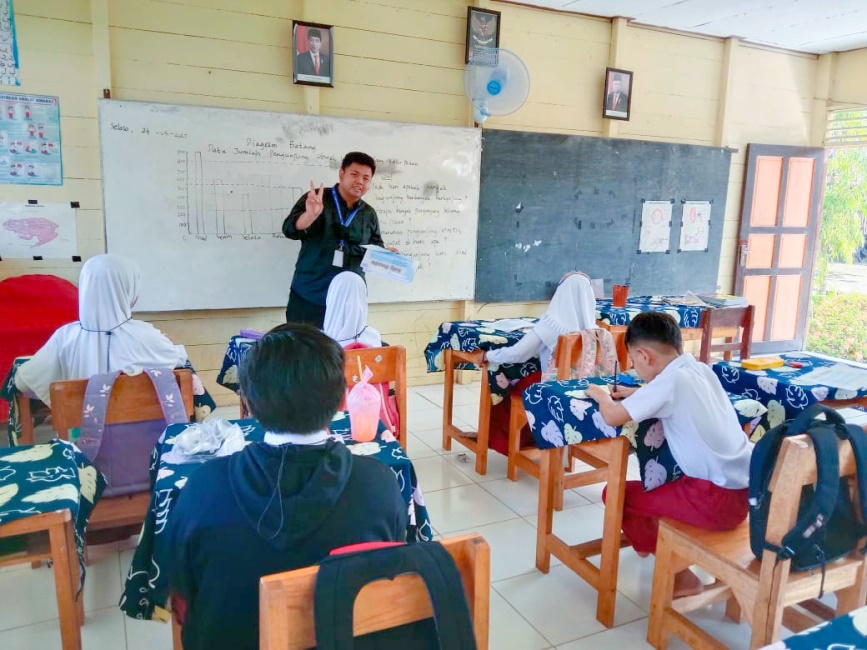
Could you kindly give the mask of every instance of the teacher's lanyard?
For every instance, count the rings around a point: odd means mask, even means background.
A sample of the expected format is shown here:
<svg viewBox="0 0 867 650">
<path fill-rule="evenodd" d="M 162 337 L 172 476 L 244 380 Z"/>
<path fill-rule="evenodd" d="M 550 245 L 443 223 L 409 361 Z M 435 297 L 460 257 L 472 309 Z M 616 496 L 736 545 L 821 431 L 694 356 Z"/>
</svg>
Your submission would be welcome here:
<svg viewBox="0 0 867 650">
<path fill-rule="evenodd" d="M 344 220 L 341 207 L 340 208 L 338 193 L 335 187 L 332 187 L 332 194 L 340 225 L 347 229 L 354 219 L 360 208 L 360 204 L 352 211 L 349 214 L 345 220 Z M 341 239 L 339 242 L 338 250 L 343 250 L 345 242 Z"/>
</svg>

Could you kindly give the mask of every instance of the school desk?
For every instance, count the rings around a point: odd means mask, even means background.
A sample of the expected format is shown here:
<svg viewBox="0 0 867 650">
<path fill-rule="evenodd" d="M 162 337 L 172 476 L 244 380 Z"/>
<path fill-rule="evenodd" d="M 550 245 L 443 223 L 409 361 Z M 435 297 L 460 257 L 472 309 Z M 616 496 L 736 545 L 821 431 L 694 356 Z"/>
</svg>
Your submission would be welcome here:
<svg viewBox="0 0 867 650">
<path fill-rule="evenodd" d="M 188 479 L 201 464 L 197 462 L 176 464 L 165 461 L 165 455 L 172 450 L 175 438 L 189 427 L 196 425 L 176 424 L 168 427 L 152 453 L 152 487 L 151 501 L 125 585 L 120 606 L 127 615 L 134 618 L 166 620 L 167 614 L 169 576 L 165 569 L 171 553 L 166 530 L 171 510 Z M 413 465 L 394 437 L 388 434 L 387 440 L 382 437 L 387 428 L 381 422 L 376 442 L 357 444 L 351 438 L 348 414 L 340 411 L 330 425 L 331 433 L 341 437 L 354 453 L 371 456 L 384 463 L 392 469 L 409 509 L 407 542 L 431 541 L 433 532 Z M 247 441 L 258 442 L 264 440 L 264 431 L 255 419 L 229 421 L 240 425 Z"/>
<path fill-rule="evenodd" d="M 851 650 L 867 647 L 867 607 L 862 607 L 826 622 L 821 623 L 798 634 L 765 647 L 763 650 Z"/>
<path fill-rule="evenodd" d="M 217 378 L 217 383 L 222 386 L 236 393 L 240 391 L 239 378 L 239 369 L 241 361 L 246 355 L 252 345 L 256 340 L 238 335 L 232 336 L 228 345 L 221 368 Z"/>
<path fill-rule="evenodd" d="M 827 358 L 807 352 L 793 352 L 779 355 L 787 365 L 765 370 L 744 370 L 738 361 L 720 361 L 712 366 L 725 390 L 749 396 L 768 406 L 770 426 L 775 426 L 796 416 L 809 405 L 820 402 L 833 406 L 852 404 L 867 406 L 867 381 L 857 389 L 840 389 L 826 383 L 795 383 L 798 379 L 819 368 L 827 368 L 839 363 L 855 368 L 854 364 L 849 364 L 843 360 Z M 788 364 L 801 365 L 796 367 Z"/>
<path fill-rule="evenodd" d="M 540 571 L 548 573 L 552 553 L 597 590 L 597 620 L 609 627 L 613 624 L 620 548 L 629 544 L 620 538 L 628 453 L 631 447 L 637 452 L 644 488 L 655 488 L 682 476 L 665 439 L 663 426 L 655 419 L 613 427 L 605 423 L 595 401 L 585 396 L 584 392 L 591 383 L 603 385 L 614 383 L 612 376 L 587 379 L 541 382 L 526 389 L 522 396 L 533 438 L 540 452 L 539 502 L 537 529 L 536 564 Z M 601 482 L 607 483 L 603 536 L 599 539 L 571 546 L 553 533 L 554 494 L 557 487 L 574 488 Z M 761 404 L 730 393 L 730 399 L 747 434 L 761 422 Z M 596 469 L 564 475 L 562 460 L 564 447 L 570 447 L 570 453 Z M 586 558 L 601 555 L 598 568 Z"/>
</svg>

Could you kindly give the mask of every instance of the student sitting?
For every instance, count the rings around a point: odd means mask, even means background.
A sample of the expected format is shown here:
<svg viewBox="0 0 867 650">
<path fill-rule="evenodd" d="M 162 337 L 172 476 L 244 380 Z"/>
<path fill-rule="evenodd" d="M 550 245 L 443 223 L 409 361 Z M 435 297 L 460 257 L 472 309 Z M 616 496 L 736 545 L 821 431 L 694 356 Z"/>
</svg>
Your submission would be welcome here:
<svg viewBox="0 0 867 650">
<path fill-rule="evenodd" d="M 332 281 L 327 292 L 323 332 L 347 349 L 378 347 L 382 346 L 381 334 L 375 329 L 367 325 L 368 311 L 367 287 L 364 280 L 357 274 L 351 271 L 340 272 Z"/>
<path fill-rule="evenodd" d="M 329 437 L 328 427 L 345 393 L 344 354 L 339 345 L 311 326 L 291 323 L 275 328 L 251 347 L 240 369 L 241 394 L 249 411 L 267 431 L 264 442 L 250 444 L 240 452 L 204 463 L 190 478 L 180 494 L 169 522 L 175 559 L 169 571 L 172 589 L 186 601 L 187 608 L 182 630 L 185 650 L 225 648 L 234 650 L 258 648 L 258 580 L 263 576 L 316 564 L 334 548 L 366 541 L 405 541 L 408 510 L 391 469 L 374 458 L 352 455 L 346 445 Z"/>
<path fill-rule="evenodd" d="M 79 321 L 67 324 L 58 329 L 32 358 L 17 369 L 14 385 L 21 391 L 50 405 L 50 384 L 56 381 L 87 378 L 97 374 L 115 371 L 136 374 L 146 367 L 180 368 L 189 365 L 184 346 L 176 345 L 149 323 L 132 319 L 132 308 L 138 298 L 140 273 L 134 262 L 118 255 L 104 254 L 89 259 L 82 267 L 79 284 Z M 196 407 L 197 416 L 208 415 L 216 405 L 195 377 Z"/>
<path fill-rule="evenodd" d="M 671 315 L 658 312 L 644 312 L 633 318 L 626 332 L 626 345 L 636 372 L 648 384 L 639 388 L 620 387 L 610 395 L 601 386 L 591 385 L 586 394 L 598 402 L 601 414 L 609 425 L 620 426 L 631 420 L 638 422 L 657 417 L 662 423 L 672 454 L 683 472 L 682 478 L 646 492 L 640 481 L 627 481 L 622 526 L 623 531 L 637 552 L 643 556 L 655 551 L 659 518 L 666 517 L 711 530 L 727 530 L 735 528 L 746 518 L 748 510 L 747 495 L 750 459 L 753 446 L 740 428 L 737 416 L 718 379 L 709 367 L 682 351 L 681 331 Z M 687 569 L 676 575 L 675 596 L 689 595 L 701 591 L 700 579 Z"/>
<path fill-rule="evenodd" d="M 539 357 L 542 373 L 535 373 L 521 380 L 512 390 L 520 391 L 542 380 L 542 376 L 550 372 L 553 354 L 560 335 L 574 333 L 585 329 L 596 328 L 596 303 L 590 280 L 583 272 L 572 272 L 562 278 L 546 311 L 539 319 L 536 325 L 516 343 L 508 347 L 487 351 L 484 356 L 487 362 L 492 364 L 523 363 L 535 357 Z M 489 447 L 505 455 L 508 453 L 508 432 L 510 416 L 510 400 L 506 399 L 492 407 L 489 440 Z M 521 447 L 532 444 L 532 436 L 528 426 L 522 433 Z M 613 343 L 609 353 L 614 354 Z"/>
</svg>

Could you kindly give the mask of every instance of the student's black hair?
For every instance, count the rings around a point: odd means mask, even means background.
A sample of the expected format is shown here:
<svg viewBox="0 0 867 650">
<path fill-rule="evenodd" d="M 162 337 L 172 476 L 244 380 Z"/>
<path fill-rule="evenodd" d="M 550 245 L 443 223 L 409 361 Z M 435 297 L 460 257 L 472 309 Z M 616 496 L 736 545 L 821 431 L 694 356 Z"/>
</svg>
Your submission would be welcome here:
<svg viewBox="0 0 867 650">
<path fill-rule="evenodd" d="M 251 346 L 240 367 L 240 380 L 241 393 L 251 413 L 267 431 L 302 434 L 310 434 L 326 428 L 343 400 L 346 386 L 344 371 L 344 352 L 340 345 L 312 326 L 296 323 L 287 323 L 273 329 Z"/>
<path fill-rule="evenodd" d="M 627 347 L 635 347 L 645 343 L 656 343 L 674 348 L 681 355 L 683 351 L 682 336 L 678 323 L 670 314 L 652 311 L 637 314 L 631 321 L 626 331 L 625 340 Z"/>
<path fill-rule="evenodd" d="M 321 33 L 319 29 L 312 28 L 307 30 L 307 38 L 315 37 L 320 39 L 321 41 Z"/>
<path fill-rule="evenodd" d="M 372 171 L 371 175 L 375 175 L 376 169 L 376 164 L 374 158 L 367 154 L 362 152 L 354 151 L 345 155 L 341 164 L 341 170 L 345 169 L 349 166 L 354 163 L 361 165 L 370 167 Z"/>
</svg>

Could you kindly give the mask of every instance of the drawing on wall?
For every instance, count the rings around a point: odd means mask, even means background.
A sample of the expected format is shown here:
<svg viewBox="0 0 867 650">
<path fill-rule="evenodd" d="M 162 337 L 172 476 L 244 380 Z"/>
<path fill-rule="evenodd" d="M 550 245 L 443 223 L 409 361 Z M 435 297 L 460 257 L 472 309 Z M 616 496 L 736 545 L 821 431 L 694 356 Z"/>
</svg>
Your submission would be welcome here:
<svg viewBox="0 0 867 650">
<path fill-rule="evenodd" d="M 0 85 L 20 86 L 20 71 L 14 15 L 12 0 L 0 0 Z"/>
<path fill-rule="evenodd" d="M 708 248 L 711 210 L 711 201 L 684 201 L 683 206 L 679 251 L 701 251 L 706 252 Z"/>
<path fill-rule="evenodd" d="M 641 226 L 638 253 L 650 253 L 669 252 L 670 243 L 671 223 L 673 201 L 652 201 L 642 200 Z"/>
<path fill-rule="evenodd" d="M 55 203 L 33 204 L 18 202 L 0 202 L 0 258 L 29 258 L 35 256 L 50 258 L 73 257 L 77 252 L 75 209 L 68 203 Z"/>
<path fill-rule="evenodd" d="M 59 109 L 58 97 L 10 93 L 0 93 L 0 162 L 0 183 L 32 185 L 59 185 L 63 184 Z"/>
</svg>

